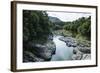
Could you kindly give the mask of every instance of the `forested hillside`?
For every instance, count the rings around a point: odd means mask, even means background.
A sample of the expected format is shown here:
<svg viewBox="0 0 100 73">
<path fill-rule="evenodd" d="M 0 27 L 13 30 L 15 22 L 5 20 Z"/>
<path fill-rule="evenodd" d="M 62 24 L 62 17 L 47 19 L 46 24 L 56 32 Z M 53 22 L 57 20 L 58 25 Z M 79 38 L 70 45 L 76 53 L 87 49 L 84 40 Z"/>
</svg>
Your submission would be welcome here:
<svg viewBox="0 0 100 73">
<path fill-rule="evenodd" d="M 78 35 L 82 36 L 87 37 L 88 40 L 90 40 L 91 34 L 91 17 L 90 16 L 87 18 L 83 17 L 76 20 L 72 22 L 66 22 L 64 26 L 64 29 L 70 31 L 75 34 L 77 34 L 73 36 L 80 36 Z"/>
</svg>

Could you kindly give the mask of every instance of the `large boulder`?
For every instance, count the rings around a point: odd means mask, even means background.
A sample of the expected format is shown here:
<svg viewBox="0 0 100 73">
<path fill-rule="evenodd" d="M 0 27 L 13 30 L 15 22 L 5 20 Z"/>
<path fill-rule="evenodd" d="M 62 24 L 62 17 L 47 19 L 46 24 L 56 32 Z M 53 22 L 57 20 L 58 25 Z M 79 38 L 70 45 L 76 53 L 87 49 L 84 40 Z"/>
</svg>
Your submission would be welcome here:
<svg viewBox="0 0 100 73">
<path fill-rule="evenodd" d="M 90 54 L 91 52 L 91 48 L 89 47 L 77 47 L 78 49 L 79 50 L 84 53 L 86 54 Z"/>
<path fill-rule="evenodd" d="M 75 60 L 84 60 L 91 59 L 91 51 L 90 47 L 81 47 L 79 46 L 73 49 L 73 54 L 72 59 Z"/>
<path fill-rule="evenodd" d="M 23 62 L 37 62 L 35 61 L 40 62 L 44 61 L 44 59 L 38 57 L 31 52 L 29 51 L 24 51 L 23 54 L 24 52 L 23 57 Z"/>
<path fill-rule="evenodd" d="M 29 44 L 30 47 L 22 53 L 24 54 L 23 57 L 24 57 L 23 60 L 25 62 L 29 62 L 34 61 L 32 62 L 45 61 L 50 61 L 52 57 L 53 54 L 55 54 L 56 48 L 55 43 L 54 45 L 53 41 L 50 40 L 48 41 L 44 44 L 38 44 L 40 43 L 36 44 L 35 44 L 31 42 Z M 28 44 L 27 43 L 27 45 L 28 45 Z"/>
<path fill-rule="evenodd" d="M 75 60 L 81 60 L 83 55 L 82 51 L 81 53 L 76 47 L 74 50 L 73 48 L 73 54 L 72 59 Z"/>
</svg>

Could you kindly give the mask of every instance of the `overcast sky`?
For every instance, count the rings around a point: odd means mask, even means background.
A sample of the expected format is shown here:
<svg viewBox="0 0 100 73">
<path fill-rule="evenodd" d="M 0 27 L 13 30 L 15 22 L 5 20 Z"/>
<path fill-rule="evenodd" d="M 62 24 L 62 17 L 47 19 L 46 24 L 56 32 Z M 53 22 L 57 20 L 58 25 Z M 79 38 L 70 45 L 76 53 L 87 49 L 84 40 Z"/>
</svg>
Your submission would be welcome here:
<svg viewBox="0 0 100 73">
<path fill-rule="evenodd" d="M 88 13 L 83 13 L 71 12 L 47 12 L 48 15 L 54 17 L 56 17 L 63 21 L 72 21 L 82 17 L 88 17 L 92 14 Z"/>
</svg>

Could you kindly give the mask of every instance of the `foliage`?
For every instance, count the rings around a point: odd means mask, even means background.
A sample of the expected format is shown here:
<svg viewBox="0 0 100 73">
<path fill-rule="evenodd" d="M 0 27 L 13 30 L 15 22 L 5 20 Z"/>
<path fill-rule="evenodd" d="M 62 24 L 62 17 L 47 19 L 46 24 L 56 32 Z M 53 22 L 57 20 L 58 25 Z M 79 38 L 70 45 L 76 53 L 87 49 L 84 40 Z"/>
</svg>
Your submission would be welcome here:
<svg viewBox="0 0 100 73">
<path fill-rule="evenodd" d="M 84 36 L 87 36 L 89 38 L 91 35 L 91 23 L 90 18 L 91 17 L 87 18 L 86 22 L 84 22 L 80 27 L 79 25 L 78 32 L 78 33 Z"/>
<path fill-rule="evenodd" d="M 24 42 L 26 42 L 31 41 L 35 43 L 36 42 L 41 42 L 42 40 L 42 44 L 44 41 L 45 43 L 48 38 L 48 36 L 52 34 L 51 29 L 52 31 L 52 25 L 49 20 L 47 13 L 44 11 L 37 11 L 27 10 L 23 10 L 23 38 Z"/>
<path fill-rule="evenodd" d="M 49 15 L 45 12 L 47 11 L 37 11 L 33 10 L 35 11 L 29 10 L 23 10 L 23 35 L 24 41 L 29 41 L 38 42 L 36 41 L 40 42 L 42 41 L 46 42 L 46 39 L 47 41 L 49 35 L 51 35 L 53 31 L 56 31 L 55 34 L 57 33 L 58 34 L 65 35 L 63 36 L 68 36 L 68 31 L 74 35 L 71 36 L 76 37 L 77 37 L 77 35 L 83 36 L 84 37 L 88 39 L 89 40 L 90 40 L 91 34 L 91 19 L 90 15 L 89 17 L 83 17 L 78 19 L 74 21 L 68 22 L 64 22 L 59 19 L 55 17 L 53 17 L 47 16 Z M 58 30 L 60 30 L 59 34 L 58 31 Z"/>
<path fill-rule="evenodd" d="M 74 32 L 74 37 L 76 34 L 76 37 L 79 33 L 81 36 L 87 37 L 88 40 L 90 40 L 91 34 L 91 17 L 90 16 L 87 18 L 83 17 L 71 22 L 66 22 L 64 26 L 63 27 L 67 32 L 68 30 L 72 32 L 73 34 Z"/>
</svg>

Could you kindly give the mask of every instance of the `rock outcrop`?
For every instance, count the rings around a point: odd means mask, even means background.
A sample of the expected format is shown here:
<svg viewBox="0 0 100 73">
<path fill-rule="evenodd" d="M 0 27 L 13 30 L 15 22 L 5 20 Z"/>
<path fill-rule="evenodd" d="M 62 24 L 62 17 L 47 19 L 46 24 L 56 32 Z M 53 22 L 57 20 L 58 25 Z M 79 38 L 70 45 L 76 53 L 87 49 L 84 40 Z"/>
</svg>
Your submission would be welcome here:
<svg viewBox="0 0 100 73">
<path fill-rule="evenodd" d="M 87 59 L 91 59 L 91 53 L 86 51 L 87 50 L 87 48 L 84 48 L 84 49 L 83 48 L 81 49 L 81 48 L 77 48 L 77 47 L 73 49 L 73 55 L 72 58 L 73 60 L 87 60 Z M 88 49 L 90 51 L 90 49 Z M 81 50 L 83 50 L 82 52 Z M 85 51 L 84 51 L 85 50 Z"/>
<path fill-rule="evenodd" d="M 41 44 L 39 43 L 35 43 L 35 44 L 31 42 L 29 42 L 25 45 L 27 46 L 23 45 L 25 46 L 24 50 L 23 51 L 23 62 L 37 62 L 50 61 L 52 57 L 53 54 L 55 54 L 56 48 L 56 47 L 53 41 L 49 39 L 46 43 Z M 26 48 L 28 49 L 25 49 Z"/>
</svg>

